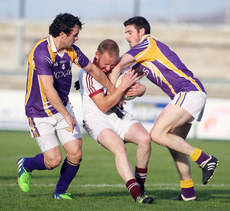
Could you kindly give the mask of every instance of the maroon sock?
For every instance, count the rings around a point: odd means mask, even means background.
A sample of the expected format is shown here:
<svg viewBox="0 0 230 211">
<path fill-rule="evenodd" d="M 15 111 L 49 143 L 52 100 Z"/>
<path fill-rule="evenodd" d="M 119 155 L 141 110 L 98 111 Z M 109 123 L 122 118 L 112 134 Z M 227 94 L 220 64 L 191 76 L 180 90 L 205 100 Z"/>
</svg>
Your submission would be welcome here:
<svg viewBox="0 0 230 211">
<path fill-rule="evenodd" d="M 139 184 L 136 179 L 133 179 L 129 180 L 126 184 L 126 188 L 127 186 L 128 190 L 136 202 L 136 200 L 137 196 L 141 195 L 140 185 Z"/>
<path fill-rule="evenodd" d="M 141 188 L 145 189 L 144 188 L 144 185 L 146 180 L 147 172 L 147 168 L 140 168 L 136 167 L 135 170 L 135 177 L 138 183 L 140 184 Z"/>
</svg>

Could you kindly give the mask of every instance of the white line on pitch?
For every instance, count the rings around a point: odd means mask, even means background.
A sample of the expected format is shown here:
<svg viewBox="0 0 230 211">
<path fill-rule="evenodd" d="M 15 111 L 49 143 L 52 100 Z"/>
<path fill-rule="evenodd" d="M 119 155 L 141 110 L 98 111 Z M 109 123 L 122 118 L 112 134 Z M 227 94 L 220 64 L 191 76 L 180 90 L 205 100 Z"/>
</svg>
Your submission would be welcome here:
<svg viewBox="0 0 230 211">
<path fill-rule="evenodd" d="M 123 184 L 87 184 L 83 185 L 71 185 L 71 187 L 111 187 L 116 188 L 125 187 L 125 185 Z M 177 184 L 146 184 L 146 187 L 154 187 L 169 188 L 169 189 L 177 187 L 179 188 L 180 187 L 179 183 Z M 230 187 L 230 184 L 208 184 L 208 186 L 205 186 L 206 187 L 210 186 L 211 187 Z M 52 187 L 57 185 L 55 184 L 31 184 L 31 186 L 46 187 Z M 0 186 L 17 186 L 16 182 L 15 184 L 0 184 Z M 200 187 L 204 187 L 204 186 L 205 185 L 199 184 L 195 184 L 195 187 L 199 186 Z"/>
</svg>

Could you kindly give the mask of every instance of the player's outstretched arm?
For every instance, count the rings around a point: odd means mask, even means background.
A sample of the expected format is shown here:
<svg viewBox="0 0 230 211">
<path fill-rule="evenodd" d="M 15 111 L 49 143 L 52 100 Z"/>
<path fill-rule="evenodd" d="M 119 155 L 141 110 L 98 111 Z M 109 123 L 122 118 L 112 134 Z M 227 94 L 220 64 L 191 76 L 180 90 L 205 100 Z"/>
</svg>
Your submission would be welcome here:
<svg viewBox="0 0 230 211">
<path fill-rule="evenodd" d="M 119 77 L 121 73 L 121 71 L 132 65 L 135 60 L 134 57 L 129 54 L 124 54 L 121 58 L 119 62 L 113 69 L 109 76 L 110 80 L 113 84 L 116 84 L 117 80 Z"/>
<path fill-rule="evenodd" d="M 125 92 L 126 96 L 139 96 L 139 97 L 143 96 L 146 91 L 146 86 L 140 83 L 136 83 L 133 85 Z"/>
<path fill-rule="evenodd" d="M 103 71 L 100 70 L 97 66 L 90 62 L 89 63 L 86 67 L 84 67 L 85 72 L 86 71 L 94 78 L 105 87 L 106 87 L 109 92 L 109 93 L 113 93 L 116 89 L 115 87 L 103 72 Z"/>
</svg>

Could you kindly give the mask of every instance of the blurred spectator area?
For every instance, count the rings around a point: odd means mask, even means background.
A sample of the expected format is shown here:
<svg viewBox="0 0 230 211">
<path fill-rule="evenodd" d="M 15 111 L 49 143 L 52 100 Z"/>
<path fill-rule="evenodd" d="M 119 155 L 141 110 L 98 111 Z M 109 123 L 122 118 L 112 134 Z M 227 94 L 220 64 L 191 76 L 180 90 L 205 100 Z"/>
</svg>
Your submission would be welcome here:
<svg viewBox="0 0 230 211">
<path fill-rule="evenodd" d="M 93 15 L 90 13 L 79 14 L 84 23 L 83 28 L 79 35 L 79 39 L 76 43 L 89 59 L 93 58 L 94 54 L 99 43 L 104 39 L 110 38 L 115 40 L 119 44 L 121 55 L 126 52 L 129 48 L 124 38 L 124 31 L 123 22 L 133 15 L 141 15 L 146 17 L 151 24 L 151 33 L 153 37 L 170 46 L 170 48 L 176 52 L 183 62 L 204 84 L 209 96 L 214 97 L 219 97 L 230 98 L 230 36 L 229 11 L 229 0 L 219 0 L 220 3 L 226 2 L 225 7 L 216 7 L 216 10 L 207 10 L 206 14 L 200 8 L 195 5 L 196 11 L 189 5 L 184 2 L 190 2 L 194 6 L 195 2 L 210 2 L 212 7 L 213 2 L 202 0 L 188 1 L 190 0 L 166 0 L 158 1 L 158 5 L 162 11 L 166 8 L 163 2 L 174 2 L 168 16 L 151 16 L 149 11 L 145 10 L 147 0 L 110 1 L 101 1 L 97 3 L 105 2 L 109 5 L 110 13 L 105 17 L 89 18 Z M 11 14 L 0 14 L 0 88 L 25 89 L 25 84 L 27 69 L 27 59 L 30 51 L 37 41 L 47 36 L 49 26 L 56 14 L 63 12 L 63 7 L 60 11 L 57 4 L 45 18 L 41 12 L 41 20 L 36 19 L 32 20 L 26 11 L 22 12 L 15 17 Z M 147 85 L 147 94 L 154 95 L 162 95 L 161 91 L 157 87 L 153 87 L 146 79 L 141 81 Z M 121 13 L 118 7 L 121 2 L 132 3 L 130 8 L 125 14 Z M 78 68 L 74 66 L 73 71 L 74 80 L 77 78 Z M 59 2 L 58 0 L 44 1 L 48 6 L 52 3 Z M 27 7 L 32 2 L 21 0 Z M 65 8 L 65 12 L 78 13 Z M 19 10 L 20 5 L 16 6 L 14 10 Z M 152 8 L 152 13 L 156 12 L 156 8 Z M 84 7 L 81 2 L 82 7 L 81 11 L 84 12 Z M 34 1 L 35 6 L 40 1 Z"/>
</svg>

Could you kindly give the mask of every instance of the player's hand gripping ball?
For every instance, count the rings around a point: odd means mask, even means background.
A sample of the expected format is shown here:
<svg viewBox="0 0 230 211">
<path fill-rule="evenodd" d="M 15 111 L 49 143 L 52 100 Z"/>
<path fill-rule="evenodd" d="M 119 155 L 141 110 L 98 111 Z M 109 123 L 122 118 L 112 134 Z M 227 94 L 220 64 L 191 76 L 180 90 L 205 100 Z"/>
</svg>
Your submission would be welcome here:
<svg viewBox="0 0 230 211">
<path fill-rule="evenodd" d="M 123 94 L 122 98 L 125 100 L 132 100 L 136 98 L 136 96 L 128 96 L 125 94 Z M 122 76 L 122 74 L 121 74 L 118 79 L 115 86 L 116 86 L 116 88 L 121 84 Z"/>
</svg>

